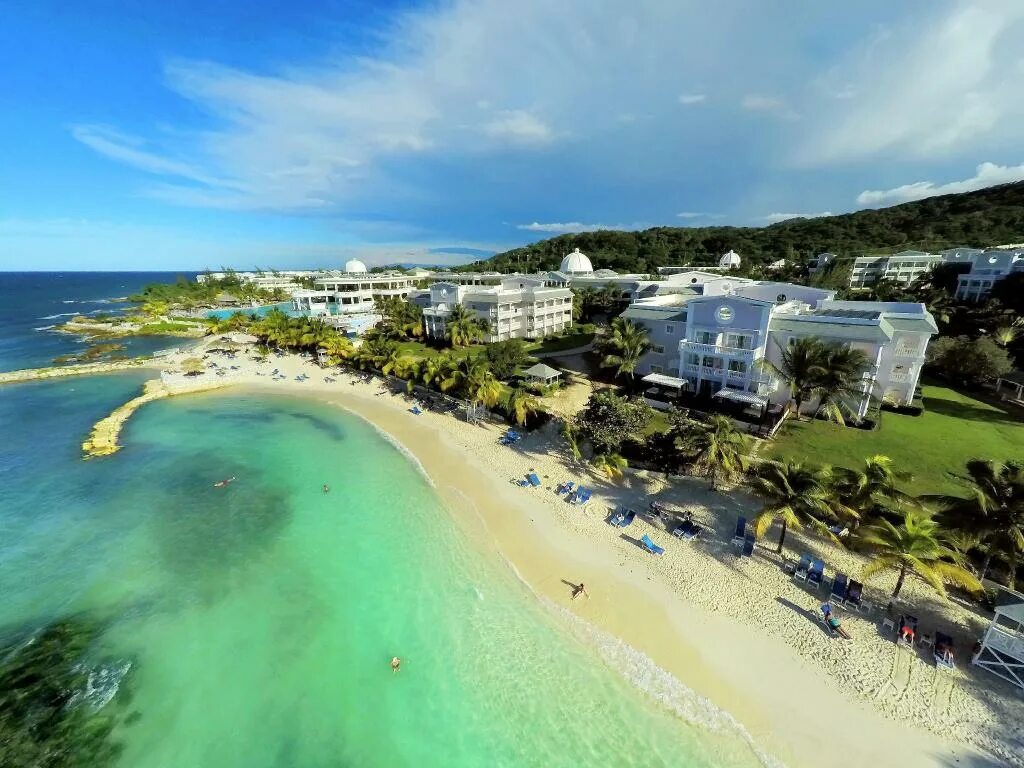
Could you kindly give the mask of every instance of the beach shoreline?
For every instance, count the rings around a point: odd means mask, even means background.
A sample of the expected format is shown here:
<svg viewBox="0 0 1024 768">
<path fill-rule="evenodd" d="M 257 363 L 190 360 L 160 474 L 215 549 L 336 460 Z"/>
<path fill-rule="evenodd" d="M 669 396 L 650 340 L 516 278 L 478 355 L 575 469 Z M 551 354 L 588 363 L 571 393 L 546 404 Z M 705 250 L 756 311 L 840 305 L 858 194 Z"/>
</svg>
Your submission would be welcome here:
<svg viewBox="0 0 1024 768">
<path fill-rule="evenodd" d="M 481 547 L 500 557 L 541 601 L 558 613 L 564 611 L 602 634 L 602 644 L 620 641 L 651 660 L 633 670 L 619 670 L 645 689 L 662 669 L 694 692 L 678 714 L 701 727 L 729 727 L 743 733 L 766 765 L 818 766 L 828 754 L 840 755 L 833 764 L 923 766 L 1012 764 L 1013 749 L 982 730 L 960 731 L 956 744 L 917 724 L 912 706 L 886 709 L 888 692 L 858 697 L 860 681 L 831 675 L 829 654 L 850 665 L 864 664 L 880 646 L 888 654 L 893 646 L 854 628 L 856 646 L 827 638 L 810 612 L 819 595 L 801 596 L 766 551 L 740 565 L 716 541 L 682 543 L 643 520 L 634 525 L 643 529 L 622 534 L 603 523 L 608 507 L 652 497 L 729 517 L 752 510 L 744 493 L 712 494 L 704 484 L 687 478 L 672 481 L 632 471 L 623 487 L 606 483 L 562 454 L 551 434 L 531 434 L 514 449 L 498 445 L 504 425 L 485 423 L 477 425 L 428 411 L 418 416 L 409 413 L 410 401 L 383 388 L 380 380 L 333 372 L 334 383 L 322 382 L 325 373 L 308 361 L 289 354 L 264 364 L 239 359 L 237 370 L 216 380 L 223 391 L 310 398 L 343 408 L 374 425 L 419 464 L 462 529 Z M 584 509 L 570 505 L 552 489 L 568 479 L 595 486 L 595 499 Z M 657 560 L 635 544 L 644 531 L 669 550 Z M 785 607 L 776 615 L 758 617 L 757 605 L 769 592 Z M 523 489 L 510 482 L 530 469 L 542 476 L 542 488 Z M 570 600 L 570 585 L 585 581 L 589 597 Z M 256 370 L 277 367 L 287 377 L 274 381 Z M 165 374 L 163 380 L 172 391 L 187 380 Z M 958 709 L 947 714 L 952 721 L 963 716 Z"/>
</svg>

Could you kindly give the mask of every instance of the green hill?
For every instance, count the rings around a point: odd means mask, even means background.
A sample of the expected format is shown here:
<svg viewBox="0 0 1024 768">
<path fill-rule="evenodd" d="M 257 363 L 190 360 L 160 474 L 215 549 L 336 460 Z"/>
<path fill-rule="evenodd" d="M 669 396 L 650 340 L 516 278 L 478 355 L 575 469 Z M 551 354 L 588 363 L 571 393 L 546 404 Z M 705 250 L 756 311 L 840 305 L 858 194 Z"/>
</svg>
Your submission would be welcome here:
<svg viewBox="0 0 1024 768">
<path fill-rule="evenodd" d="M 906 249 L 935 250 L 963 245 L 981 247 L 1024 241 L 1024 181 L 966 193 L 934 197 L 890 207 L 814 219 L 796 219 L 764 227 L 657 227 L 638 232 L 610 231 L 562 235 L 478 261 L 460 269 L 494 269 L 499 271 L 557 269 L 563 256 L 577 247 L 590 256 L 595 266 L 623 272 L 653 273 L 660 266 L 687 264 L 712 265 L 730 248 L 742 255 L 746 267 L 767 264 L 780 258 L 801 262 L 818 253 L 828 251 L 847 256 Z"/>
</svg>

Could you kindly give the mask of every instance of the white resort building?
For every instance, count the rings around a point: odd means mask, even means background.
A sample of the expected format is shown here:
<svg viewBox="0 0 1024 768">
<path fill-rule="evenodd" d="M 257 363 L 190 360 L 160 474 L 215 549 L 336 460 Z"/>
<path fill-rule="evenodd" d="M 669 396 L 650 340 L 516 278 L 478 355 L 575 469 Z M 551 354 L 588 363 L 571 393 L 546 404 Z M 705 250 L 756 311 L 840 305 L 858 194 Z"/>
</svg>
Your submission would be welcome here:
<svg viewBox="0 0 1024 768">
<path fill-rule="evenodd" d="M 761 363 L 762 358 L 778 364 L 783 350 L 797 339 L 814 336 L 827 343 L 840 343 L 864 351 L 871 365 L 864 378 L 863 396 L 849 407 L 862 418 L 873 400 L 883 399 L 903 405 L 912 403 L 930 337 L 938 332 L 934 320 L 921 304 L 850 301 L 835 301 L 833 291 L 783 283 L 747 281 L 730 286 L 692 286 L 689 295 L 682 293 L 643 300 L 632 305 L 621 315 L 647 327 L 653 347 L 637 368 L 638 375 L 654 375 L 657 384 L 673 384 L 678 389 L 760 407 L 788 402 L 789 394 L 786 384 L 772 377 Z"/>
<path fill-rule="evenodd" d="M 314 289 L 298 291 L 294 294 L 292 302 L 294 309 L 314 316 L 333 316 L 374 312 L 376 300 L 383 297 L 395 297 L 406 299 L 414 289 L 415 278 L 399 273 L 370 273 L 361 261 L 351 260 L 346 263 L 344 273 L 329 274 L 314 281 Z"/>
<path fill-rule="evenodd" d="M 424 323 L 427 335 L 436 338 L 444 337 L 447 320 L 456 305 L 462 305 L 477 317 L 488 320 L 489 332 L 484 340 L 489 343 L 515 338 L 536 339 L 556 333 L 572 326 L 572 292 L 567 288 L 546 286 L 544 280 L 532 277 L 514 275 L 503 277 L 498 285 L 490 286 L 459 285 L 452 282 L 436 282 L 429 288 L 429 301 L 423 308 Z"/>
<path fill-rule="evenodd" d="M 905 286 L 909 285 L 932 270 L 936 265 L 944 262 L 941 255 L 909 250 L 888 255 L 876 256 L 862 256 L 854 259 L 849 285 L 854 288 L 862 288 L 867 287 L 883 279 Z"/>
<path fill-rule="evenodd" d="M 965 257 L 950 261 L 954 263 L 969 263 L 969 272 L 959 275 L 955 297 L 957 300 L 976 302 L 986 299 L 989 295 L 994 284 L 1014 272 L 1024 271 L 1024 249 L 1017 248 L 1013 249 L 997 249 L 968 253 Z"/>
</svg>

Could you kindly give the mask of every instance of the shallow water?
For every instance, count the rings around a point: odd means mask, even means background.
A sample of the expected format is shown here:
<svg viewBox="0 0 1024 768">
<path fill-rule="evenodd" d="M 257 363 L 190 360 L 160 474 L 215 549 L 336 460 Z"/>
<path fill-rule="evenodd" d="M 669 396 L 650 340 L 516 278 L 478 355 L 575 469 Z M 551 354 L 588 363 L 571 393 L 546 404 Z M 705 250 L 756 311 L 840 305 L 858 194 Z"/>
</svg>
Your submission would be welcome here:
<svg viewBox="0 0 1024 768">
<path fill-rule="evenodd" d="M 219 393 L 163 401 L 146 406 L 127 425 L 120 454 L 86 462 L 79 459 L 79 444 L 92 422 L 135 393 L 143 377 L 132 374 L 0 388 L 0 421 L 7 438 L 0 457 L 0 627 L 79 612 L 103 618 L 107 628 L 96 653 L 131 660 L 131 707 L 140 717 L 120 730 L 123 768 L 377 766 L 755 766 L 751 748 L 712 711 L 708 725 L 724 725 L 720 732 L 686 722 L 687 708 L 700 702 L 629 649 L 619 648 L 537 600 L 502 561 L 471 546 L 414 464 L 366 423 L 336 408 L 295 399 Z M 400 674 L 388 668 L 393 654 L 404 659 Z M 658 700 L 643 694 L 629 679 L 658 693 Z M 227 488 L 213 488 L 215 480 L 237 476 Z"/>
</svg>

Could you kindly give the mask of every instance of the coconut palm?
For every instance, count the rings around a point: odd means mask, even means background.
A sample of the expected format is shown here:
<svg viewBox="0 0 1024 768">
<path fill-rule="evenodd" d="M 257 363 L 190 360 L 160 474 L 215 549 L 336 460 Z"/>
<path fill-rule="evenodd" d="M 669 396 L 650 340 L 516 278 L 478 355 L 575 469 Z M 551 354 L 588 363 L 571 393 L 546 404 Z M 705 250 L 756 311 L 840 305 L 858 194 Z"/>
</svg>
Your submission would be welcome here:
<svg viewBox="0 0 1024 768">
<path fill-rule="evenodd" d="M 758 366 L 770 374 L 784 381 L 789 388 L 791 400 L 798 418 L 803 403 L 812 397 L 822 372 L 822 359 L 824 346 L 818 337 L 806 337 L 795 340 L 790 346 L 783 347 L 776 342 L 780 355 L 778 365 L 765 358 L 760 359 Z"/>
<path fill-rule="evenodd" d="M 580 461 L 582 457 L 582 452 L 579 441 L 579 431 L 572 421 L 563 421 L 561 429 L 561 436 L 565 441 L 575 461 Z"/>
<path fill-rule="evenodd" d="M 498 402 L 502 393 L 502 387 L 487 364 L 482 360 L 466 358 L 441 382 L 441 388 L 444 392 L 454 388 L 461 392 L 469 402 L 491 408 Z"/>
<path fill-rule="evenodd" d="M 483 333 L 477 317 L 462 305 L 458 304 L 453 307 L 445 323 L 445 335 L 453 346 L 467 346 L 482 337 Z"/>
<path fill-rule="evenodd" d="M 716 489 L 720 480 L 728 481 L 744 470 L 749 447 L 747 437 L 737 429 L 731 419 L 722 415 L 713 415 L 707 423 L 691 421 L 686 424 L 685 431 L 675 438 L 675 447 L 692 466 L 694 473 L 709 478 L 712 490 Z"/>
<path fill-rule="evenodd" d="M 940 507 L 942 520 L 947 527 L 978 534 L 980 539 L 979 546 L 985 553 L 980 573 L 982 579 L 987 575 L 993 556 L 1005 557 L 1009 565 L 1008 586 L 1014 588 L 1017 564 L 1024 549 L 1024 466 L 1015 462 L 998 463 L 974 458 L 966 465 L 966 481 L 970 492 L 967 498 L 955 496 L 934 496 L 927 499 Z"/>
<path fill-rule="evenodd" d="M 766 462 L 759 467 L 752 484 L 755 493 L 764 499 L 764 505 L 754 524 L 756 538 L 761 538 L 776 520 L 780 520 L 781 528 L 776 551 L 782 553 L 787 532 L 790 527 L 798 529 L 807 523 L 827 537 L 834 538 L 825 521 L 835 516 L 830 503 L 829 484 L 830 472 L 828 468 L 800 463 L 800 462 Z"/>
<path fill-rule="evenodd" d="M 852 417 L 855 421 L 860 419 L 859 406 L 867 393 L 865 389 L 864 374 L 870 369 L 870 361 L 863 351 L 840 344 L 825 345 L 820 351 L 818 362 L 818 369 L 813 379 L 812 392 L 820 398 L 817 413 L 839 424 L 845 424 L 845 417 Z"/>
<path fill-rule="evenodd" d="M 832 490 L 838 507 L 848 516 L 862 519 L 873 515 L 880 504 L 886 501 L 905 503 L 911 503 L 913 498 L 898 488 L 898 483 L 911 481 L 912 477 L 910 473 L 893 470 L 891 457 L 879 454 L 867 457 L 861 470 L 835 469 L 832 476 Z"/>
<path fill-rule="evenodd" d="M 452 371 L 458 366 L 455 361 L 448 353 L 435 356 L 424 359 L 419 371 L 421 383 L 428 387 L 435 385 L 440 387 L 442 382 L 451 375 Z"/>
<path fill-rule="evenodd" d="M 599 453 L 592 458 L 591 462 L 595 469 L 604 473 L 612 480 L 621 480 L 628 465 L 627 460 L 619 454 L 615 453 Z"/>
<path fill-rule="evenodd" d="M 530 391 L 522 387 L 516 387 L 510 391 L 506 400 L 505 407 L 506 413 L 520 426 L 524 425 L 529 417 L 538 411 L 540 406 L 539 402 Z"/>
<path fill-rule="evenodd" d="M 351 358 L 355 351 L 353 344 L 348 338 L 338 333 L 331 335 L 327 335 L 320 343 L 319 349 L 323 351 L 327 356 L 327 360 L 330 365 L 338 365 L 342 362 Z"/>
<path fill-rule="evenodd" d="M 940 595 L 946 597 L 946 583 L 956 584 L 976 594 L 983 590 L 980 581 L 963 566 L 963 556 L 947 542 L 939 525 L 928 511 L 917 508 L 906 508 L 899 526 L 883 518 L 861 529 L 858 536 L 860 543 L 874 552 L 874 556 L 861 573 L 864 580 L 884 570 L 897 570 L 898 574 L 892 597 L 898 597 L 908 573 L 914 574 L 930 586 Z"/>
<path fill-rule="evenodd" d="M 601 363 L 603 367 L 616 368 L 616 376 L 634 375 L 636 367 L 643 355 L 650 350 L 652 346 L 645 328 L 626 318 L 618 317 L 611 323 L 611 332 L 603 344 L 606 353 Z"/>
</svg>

